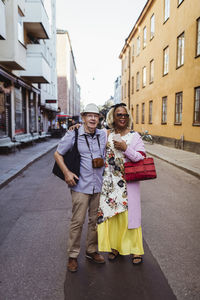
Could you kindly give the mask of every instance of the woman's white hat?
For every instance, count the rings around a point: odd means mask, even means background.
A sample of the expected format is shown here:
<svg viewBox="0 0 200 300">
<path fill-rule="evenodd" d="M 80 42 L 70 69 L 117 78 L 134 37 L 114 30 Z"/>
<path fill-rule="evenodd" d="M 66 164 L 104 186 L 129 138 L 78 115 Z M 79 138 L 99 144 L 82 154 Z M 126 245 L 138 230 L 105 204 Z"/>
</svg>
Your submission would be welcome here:
<svg viewBox="0 0 200 300">
<path fill-rule="evenodd" d="M 88 104 L 86 106 L 81 113 L 81 114 L 88 113 L 94 113 L 99 114 L 99 110 L 96 104 L 92 103 Z"/>
</svg>

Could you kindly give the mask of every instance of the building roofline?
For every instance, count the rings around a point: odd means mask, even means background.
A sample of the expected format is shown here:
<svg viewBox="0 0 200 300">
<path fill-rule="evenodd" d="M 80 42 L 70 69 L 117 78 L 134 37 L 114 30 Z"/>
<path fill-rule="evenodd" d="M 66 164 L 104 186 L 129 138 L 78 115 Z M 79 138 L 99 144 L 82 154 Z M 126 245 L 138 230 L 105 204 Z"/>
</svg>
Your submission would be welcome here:
<svg viewBox="0 0 200 300">
<path fill-rule="evenodd" d="M 138 28 L 139 25 L 147 11 L 150 6 L 154 0 L 147 0 L 147 1 L 140 14 L 136 22 L 127 38 L 125 39 L 125 43 L 120 53 L 119 58 L 121 59 L 123 55 L 123 54 L 129 45 L 130 42 L 134 34 Z"/>
<path fill-rule="evenodd" d="M 72 47 L 71 40 L 69 34 L 70 33 L 66 30 L 62 29 L 57 29 L 56 32 L 56 34 L 66 34 L 68 38 L 71 52 L 73 61 L 74 62 L 75 70 L 77 71 L 75 60 Z"/>
</svg>

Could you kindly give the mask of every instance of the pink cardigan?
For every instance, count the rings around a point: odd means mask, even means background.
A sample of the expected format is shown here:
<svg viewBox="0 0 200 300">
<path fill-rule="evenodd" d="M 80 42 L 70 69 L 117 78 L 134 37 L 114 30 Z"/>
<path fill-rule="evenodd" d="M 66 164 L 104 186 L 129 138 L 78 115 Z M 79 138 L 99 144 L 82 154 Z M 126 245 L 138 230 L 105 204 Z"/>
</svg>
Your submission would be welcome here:
<svg viewBox="0 0 200 300">
<path fill-rule="evenodd" d="M 140 188 L 140 183 L 139 181 L 137 182 L 133 182 L 127 183 L 128 205 L 128 229 L 130 229 L 137 228 L 141 226 L 141 209 Z M 143 142 L 140 135 L 136 132 L 135 132 L 131 141 L 130 145 L 129 145 L 124 153 L 127 162 L 130 160 L 136 162 L 140 160 L 144 159 L 144 157 L 139 151 L 145 153 L 144 143 Z"/>
</svg>

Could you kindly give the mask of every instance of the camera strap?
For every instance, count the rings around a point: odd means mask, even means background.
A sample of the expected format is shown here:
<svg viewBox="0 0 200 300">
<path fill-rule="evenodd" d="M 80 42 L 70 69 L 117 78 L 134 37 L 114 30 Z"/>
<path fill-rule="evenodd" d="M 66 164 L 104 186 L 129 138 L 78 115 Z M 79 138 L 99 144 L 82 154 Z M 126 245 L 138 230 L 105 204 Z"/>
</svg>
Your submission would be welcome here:
<svg viewBox="0 0 200 300">
<path fill-rule="evenodd" d="M 92 152 L 89 145 L 88 139 L 86 134 L 84 134 L 85 139 L 88 147 L 91 154 L 92 160 L 93 158 Z M 99 147 L 101 156 L 102 157 L 100 145 L 99 139 L 99 135 L 96 135 Z"/>
</svg>

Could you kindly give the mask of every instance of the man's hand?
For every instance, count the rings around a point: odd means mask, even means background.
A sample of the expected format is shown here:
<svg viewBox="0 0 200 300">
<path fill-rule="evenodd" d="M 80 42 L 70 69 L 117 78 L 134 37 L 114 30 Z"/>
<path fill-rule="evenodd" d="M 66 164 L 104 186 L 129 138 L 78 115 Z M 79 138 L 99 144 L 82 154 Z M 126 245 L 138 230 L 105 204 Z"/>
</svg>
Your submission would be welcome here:
<svg viewBox="0 0 200 300">
<path fill-rule="evenodd" d="M 75 179 L 79 180 L 79 179 L 73 172 L 69 171 L 68 171 L 64 173 L 65 178 L 65 182 L 71 187 L 75 186 L 76 184 Z"/>
<path fill-rule="evenodd" d="M 124 151 L 122 152 L 126 151 L 127 147 L 126 142 L 124 141 L 118 142 L 120 141 L 113 141 L 114 145 L 114 146 L 117 150 Z"/>
<path fill-rule="evenodd" d="M 73 125 L 69 127 L 69 131 L 71 131 L 75 130 L 76 127 L 78 130 L 81 125 L 82 124 L 76 124 L 74 125 Z"/>
</svg>

